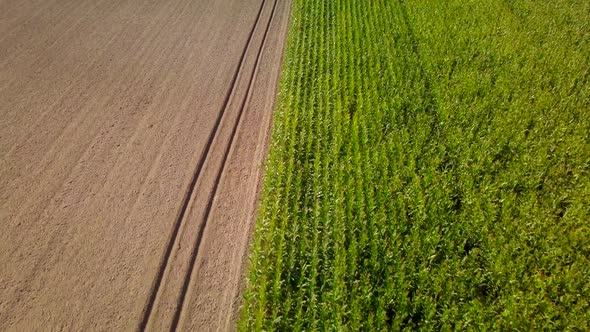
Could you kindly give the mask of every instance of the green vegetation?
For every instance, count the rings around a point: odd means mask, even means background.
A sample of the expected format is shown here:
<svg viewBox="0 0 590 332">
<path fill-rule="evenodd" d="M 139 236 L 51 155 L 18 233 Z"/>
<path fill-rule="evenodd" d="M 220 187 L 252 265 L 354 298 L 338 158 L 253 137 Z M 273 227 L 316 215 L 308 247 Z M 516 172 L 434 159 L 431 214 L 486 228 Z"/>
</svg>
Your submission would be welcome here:
<svg viewBox="0 0 590 332">
<path fill-rule="evenodd" d="M 490 330 L 590 329 L 590 2 L 586 0 L 333 0 L 294 0 L 293 16 L 274 127 L 262 204 L 252 249 L 249 283 L 240 326 L 243 330 L 447 330 L 451 329 Z"/>
</svg>

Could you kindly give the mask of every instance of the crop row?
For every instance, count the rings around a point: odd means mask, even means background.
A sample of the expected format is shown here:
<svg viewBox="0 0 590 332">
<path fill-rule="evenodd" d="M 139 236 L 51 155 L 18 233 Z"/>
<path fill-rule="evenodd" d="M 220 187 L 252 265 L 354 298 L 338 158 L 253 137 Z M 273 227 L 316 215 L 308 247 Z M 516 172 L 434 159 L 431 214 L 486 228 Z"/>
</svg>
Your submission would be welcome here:
<svg viewBox="0 0 590 332">
<path fill-rule="evenodd" d="M 273 330 L 493 329 L 590 328 L 590 120 L 590 3 L 580 0 L 531 1 L 525 0 L 370 0 L 294 0 L 292 19 L 266 175 L 264 193 L 252 249 L 249 279 L 240 327 L 245 330 Z"/>
</svg>

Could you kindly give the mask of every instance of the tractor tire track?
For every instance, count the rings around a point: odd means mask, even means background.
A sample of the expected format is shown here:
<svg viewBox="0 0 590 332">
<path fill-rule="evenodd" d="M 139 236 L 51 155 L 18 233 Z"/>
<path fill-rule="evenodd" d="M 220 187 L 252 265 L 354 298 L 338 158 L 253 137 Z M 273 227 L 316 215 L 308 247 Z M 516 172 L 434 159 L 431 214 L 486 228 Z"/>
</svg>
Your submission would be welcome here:
<svg viewBox="0 0 590 332">
<path fill-rule="evenodd" d="M 191 197 L 193 194 L 198 180 L 208 156 L 214 141 L 230 100 L 236 88 L 236 83 L 241 73 L 246 55 L 249 48 L 255 31 L 260 19 L 266 0 L 262 0 L 254 23 L 250 31 L 248 38 L 241 54 L 238 66 L 232 78 L 232 80 L 213 128 L 208 137 L 204 152 L 202 154 L 197 164 L 190 183 L 183 197 L 181 208 L 175 221 L 173 230 L 157 274 L 146 308 L 145 312 L 138 329 L 142 331 L 146 328 L 152 312 L 155 301 L 161 285 L 163 276 L 170 260 L 171 254 L 178 237 L 179 231 L 183 222 Z"/>
<path fill-rule="evenodd" d="M 258 50 L 254 67 L 249 79 L 246 95 L 242 101 L 237 118 L 232 130 L 229 142 L 225 149 L 221 166 L 217 174 L 212 192 L 213 194 L 209 199 L 208 203 L 205 209 L 205 214 L 203 222 L 196 239 L 195 249 L 191 256 L 191 260 L 187 275 L 185 275 L 181 296 L 178 301 L 177 307 L 172 326 L 172 330 L 176 330 L 178 326 L 181 315 L 185 306 L 185 302 L 189 287 L 192 281 L 193 271 L 195 268 L 195 263 L 199 254 L 203 235 L 206 231 L 212 209 L 213 202 L 215 201 L 216 196 L 222 176 L 226 168 L 227 161 L 233 146 L 235 137 L 242 122 L 242 117 L 245 109 L 251 97 L 252 89 L 260 63 L 262 52 L 264 50 L 270 27 L 273 21 L 275 14 L 278 0 L 274 0 L 270 16 L 263 35 L 262 42 Z"/>
</svg>

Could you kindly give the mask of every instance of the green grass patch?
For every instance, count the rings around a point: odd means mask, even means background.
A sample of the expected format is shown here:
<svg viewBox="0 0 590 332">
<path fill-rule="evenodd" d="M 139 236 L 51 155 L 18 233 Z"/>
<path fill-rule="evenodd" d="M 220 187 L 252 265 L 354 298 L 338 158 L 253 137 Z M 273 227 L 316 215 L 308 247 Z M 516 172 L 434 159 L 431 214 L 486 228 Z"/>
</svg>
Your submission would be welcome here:
<svg viewBox="0 0 590 332">
<path fill-rule="evenodd" d="M 590 329 L 590 2 L 583 0 L 333 0 L 295 0 L 259 218 L 252 247 L 250 271 L 240 329 L 245 330 L 452 330 L 456 329 L 491 330 Z"/>
</svg>

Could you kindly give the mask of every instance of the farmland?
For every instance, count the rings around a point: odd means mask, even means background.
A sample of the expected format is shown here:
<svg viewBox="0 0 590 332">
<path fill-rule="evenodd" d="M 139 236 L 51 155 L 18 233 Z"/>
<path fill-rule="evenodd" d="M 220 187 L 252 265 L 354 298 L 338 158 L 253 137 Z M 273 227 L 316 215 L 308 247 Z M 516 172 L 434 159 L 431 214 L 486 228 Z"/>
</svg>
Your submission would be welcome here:
<svg viewBox="0 0 590 332">
<path fill-rule="evenodd" d="M 0 0 L 0 331 L 226 331 L 236 325 L 244 265 L 262 171 L 290 13 L 290 2 L 275 0 Z"/>
<path fill-rule="evenodd" d="M 449 330 L 453 329 L 490 330 L 590 329 L 590 11 L 590 2 L 582 0 L 533 1 L 523 0 L 393 0 L 294 0 L 292 17 L 258 222 L 252 243 L 250 269 L 240 325 L 241 330 L 367 330 L 400 329 Z"/>
</svg>

